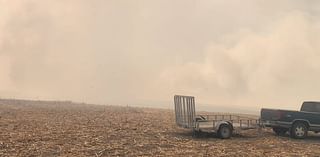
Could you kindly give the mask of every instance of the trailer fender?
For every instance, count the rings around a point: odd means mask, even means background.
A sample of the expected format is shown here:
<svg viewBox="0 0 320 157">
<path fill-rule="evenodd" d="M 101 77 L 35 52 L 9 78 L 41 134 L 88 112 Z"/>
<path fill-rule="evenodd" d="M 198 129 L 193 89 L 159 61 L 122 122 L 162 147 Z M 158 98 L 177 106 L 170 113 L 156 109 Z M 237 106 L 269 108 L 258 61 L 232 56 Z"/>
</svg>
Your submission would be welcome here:
<svg viewBox="0 0 320 157">
<path fill-rule="evenodd" d="M 234 129 L 232 123 L 228 121 L 218 121 L 220 122 L 216 122 L 215 125 L 216 130 L 217 130 L 221 127 L 220 126 L 224 124 L 230 126 L 232 130 Z"/>
</svg>

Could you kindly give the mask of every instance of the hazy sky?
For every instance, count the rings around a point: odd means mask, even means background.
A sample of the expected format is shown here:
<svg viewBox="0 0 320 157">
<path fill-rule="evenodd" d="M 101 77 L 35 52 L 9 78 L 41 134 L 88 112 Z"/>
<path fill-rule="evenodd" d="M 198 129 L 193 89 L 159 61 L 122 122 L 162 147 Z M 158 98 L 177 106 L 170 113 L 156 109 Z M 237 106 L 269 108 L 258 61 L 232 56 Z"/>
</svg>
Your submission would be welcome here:
<svg viewBox="0 0 320 157">
<path fill-rule="evenodd" d="M 298 109 L 302 100 L 320 100 L 320 1 L 314 0 L 169 0 L 0 0 L 0 96 L 6 98 L 51 99 L 68 100 L 106 104 L 139 104 L 158 105 L 171 102 L 174 94 L 184 94 L 196 96 L 200 103 L 258 108 L 263 107 L 272 107 Z"/>
</svg>

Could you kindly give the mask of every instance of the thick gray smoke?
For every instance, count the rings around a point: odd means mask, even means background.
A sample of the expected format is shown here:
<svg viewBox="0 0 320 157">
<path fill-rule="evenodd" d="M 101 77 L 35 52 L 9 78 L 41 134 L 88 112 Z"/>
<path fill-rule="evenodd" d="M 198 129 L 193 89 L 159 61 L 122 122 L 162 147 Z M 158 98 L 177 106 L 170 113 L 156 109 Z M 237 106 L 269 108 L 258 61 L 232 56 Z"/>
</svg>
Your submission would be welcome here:
<svg viewBox="0 0 320 157">
<path fill-rule="evenodd" d="M 314 21 L 307 16 L 299 12 L 295 12 L 288 15 L 279 21 L 274 22 L 265 32 L 254 32 L 248 31 L 230 36 L 226 39 L 226 42 L 214 43 L 209 44 L 205 51 L 205 57 L 200 62 L 192 62 L 178 65 L 164 72 L 162 77 L 163 82 L 171 82 L 172 87 L 168 89 L 163 89 L 168 91 L 177 89 L 194 95 L 198 95 L 209 102 L 213 100 L 218 103 L 225 104 L 241 104 L 250 106 L 256 104 L 265 105 L 262 103 L 269 104 L 274 104 L 278 103 L 282 107 L 289 107 L 295 105 L 304 100 L 319 100 L 320 83 L 316 80 L 320 80 L 320 65 L 318 61 L 320 58 L 320 47 L 318 43 L 320 40 L 320 21 Z M 229 46 L 228 42 L 233 42 Z"/>
<path fill-rule="evenodd" d="M 231 1 L 153 0 L 125 1 L 111 0 L 107 1 L 93 0 L 30 0 L 26 1 L 0 0 L 0 96 L 14 98 L 49 99 L 59 99 L 108 104 L 150 104 L 159 105 L 170 102 L 174 93 L 194 95 L 203 103 L 219 105 L 233 105 L 237 107 L 248 107 L 256 109 L 262 107 L 276 107 L 296 109 L 303 100 L 319 100 L 320 58 L 320 9 L 318 1 L 304 1 L 300 0 L 286 1 L 256 1 L 246 0 Z"/>
</svg>

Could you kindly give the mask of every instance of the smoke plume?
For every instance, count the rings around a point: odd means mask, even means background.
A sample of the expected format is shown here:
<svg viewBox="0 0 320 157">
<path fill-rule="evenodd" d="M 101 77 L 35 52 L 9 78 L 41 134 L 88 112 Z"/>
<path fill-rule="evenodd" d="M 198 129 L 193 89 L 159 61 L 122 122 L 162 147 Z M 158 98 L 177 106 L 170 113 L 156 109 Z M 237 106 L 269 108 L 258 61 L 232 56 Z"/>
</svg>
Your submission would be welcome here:
<svg viewBox="0 0 320 157">
<path fill-rule="evenodd" d="M 216 105 L 227 105 L 246 108 L 275 107 L 297 109 L 303 100 L 319 100 L 320 83 L 318 83 L 320 76 L 320 25 L 319 19 L 320 15 L 319 2 L 294 0 L 295 1 L 225 1 L 160 0 L 119 1 L 53 0 L 44 1 L 38 0 L 19 1 L 13 0 L 0 0 L 0 97 L 14 98 L 70 100 L 106 104 L 151 104 L 155 106 L 170 103 L 174 94 L 182 94 L 195 95 L 201 103 Z"/>
</svg>

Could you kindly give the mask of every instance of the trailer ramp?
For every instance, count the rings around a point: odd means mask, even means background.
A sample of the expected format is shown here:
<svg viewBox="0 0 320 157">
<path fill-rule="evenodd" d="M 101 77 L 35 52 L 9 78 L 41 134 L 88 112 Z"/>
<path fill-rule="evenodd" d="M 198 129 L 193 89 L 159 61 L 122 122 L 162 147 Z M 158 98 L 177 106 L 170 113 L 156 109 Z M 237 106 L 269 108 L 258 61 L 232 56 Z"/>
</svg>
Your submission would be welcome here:
<svg viewBox="0 0 320 157">
<path fill-rule="evenodd" d="M 196 118 L 195 111 L 195 98 L 192 96 L 187 96 L 175 95 L 174 98 L 175 112 L 176 120 L 176 124 L 181 127 L 188 128 L 193 128 L 196 126 L 195 123 L 195 116 Z"/>
</svg>

